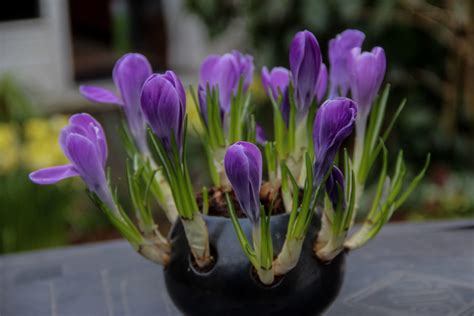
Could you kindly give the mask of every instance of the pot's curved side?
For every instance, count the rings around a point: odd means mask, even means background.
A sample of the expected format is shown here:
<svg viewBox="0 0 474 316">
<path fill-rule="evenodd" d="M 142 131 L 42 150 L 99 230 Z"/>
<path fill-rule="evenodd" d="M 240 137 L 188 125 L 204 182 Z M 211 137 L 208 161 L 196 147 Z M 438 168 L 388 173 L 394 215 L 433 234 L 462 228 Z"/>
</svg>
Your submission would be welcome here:
<svg viewBox="0 0 474 316">
<path fill-rule="evenodd" d="M 297 266 L 271 287 L 266 287 L 257 282 L 251 271 L 251 266 L 241 248 L 230 219 L 219 217 L 204 217 L 208 226 L 210 243 L 217 256 L 215 266 L 207 273 L 199 273 L 192 267 L 191 256 L 182 225 L 177 221 L 170 234 L 172 249 L 170 264 L 164 271 L 166 285 L 170 296 L 177 307 L 187 315 L 316 315 L 322 313 L 336 298 L 342 285 L 344 274 L 344 254 L 342 253 L 329 264 L 323 264 L 313 255 L 312 243 L 320 227 L 320 221 L 315 218 L 308 232 Z M 272 216 L 271 225 L 275 254 L 279 253 L 285 238 L 289 214 Z M 250 237 L 251 225 L 247 219 L 239 219 L 246 234 Z"/>
</svg>

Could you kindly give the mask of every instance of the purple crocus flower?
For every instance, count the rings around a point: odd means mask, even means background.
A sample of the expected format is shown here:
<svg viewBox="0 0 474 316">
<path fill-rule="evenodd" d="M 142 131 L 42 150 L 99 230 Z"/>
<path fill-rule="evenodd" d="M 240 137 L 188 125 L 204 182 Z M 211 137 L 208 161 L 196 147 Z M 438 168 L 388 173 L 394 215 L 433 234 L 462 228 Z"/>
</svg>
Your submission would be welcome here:
<svg viewBox="0 0 474 316">
<path fill-rule="evenodd" d="M 147 79 L 143 86 L 141 97 L 141 107 L 147 122 L 167 150 L 171 150 L 172 140 L 173 133 L 179 149 L 181 148 L 183 133 L 183 123 L 186 110 L 186 97 L 184 88 L 180 80 L 173 71 L 168 71 L 164 74 L 153 74 Z"/>
<path fill-rule="evenodd" d="M 330 167 L 342 143 L 352 132 L 357 113 L 357 105 L 350 99 L 341 97 L 334 99 L 325 101 L 316 114 L 313 131 L 313 138 L 315 154 L 314 178 L 315 184 L 320 184 Z"/>
<path fill-rule="evenodd" d="M 288 87 L 290 78 L 289 74 L 290 74 L 289 70 L 283 67 L 276 67 L 269 71 L 267 67 L 263 67 L 261 73 L 261 78 L 264 89 L 268 96 L 270 96 L 275 100 L 277 100 L 280 94 L 284 94 Z"/>
<path fill-rule="evenodd" d="M 350 73 L 350 82 L 352 98 L 356 101 L 359 107 L 360 116 L 365 117 L 370 111 L 371 106 L 380 88 L 385 74 L 386 66 L 386 59 L 384 51 L 381 47 L 374 47 L 371 52 L 361 52 L 361 48 L 357 48 L 352 49 L 348 62 L 348 66 Z"/>
<path fill-rule="evenodd" d="M 290 49 L 290 66 L 295 93 L 296 106 L 299 113 L 306 113 L 316 95 L 316 87 L 320 71 L 322 61 L 320 48 L 315 36 L 310 32 L 306 30 L 296 34 L 292 41 Z"/>
<path fill-rule="evenodd" d="M 107 147 L 105 135 L 102 126 L 93 117 L 85 113 L 72 115 L 69 121 L 69 125 L 63 128 L 60 135 L 59 142 L 64 153 L 70 162 L 69 164 L 41 169 L 30 173 L 29 177 L 32 182 L 43 185 L 48 184 L 53 184 L 69 177 L 80 176 L 86 184 L 89 190 L 93 192 L 112 210 L 116 211 L 116 207 L 107 183 L 105 172 L 105 168 L 107 157 Z"/>
<path fill-rule="evenodd" d="M 207 123 L 207 111 L 206 88 L 208 84 L 211 89 L 219 89 L 219 102 L 222 118 L 230 109 L 232 96 L 236 94 L 241 76 L 243 79 L 243 90 L 246 91 L 251 83 L 253 74 L 253 58 L 249 55 L 244 55 L 237 51 L 221 55 L 209 55 L 202 63 L 200 71 L 200 77 L 198 90 L 200 107 L 204 119 Z"/>
<path fill-rule="evenodd" d="M 275 100 L 277 100 L 281 93 L 282 97 L 280 108 L 284 121 L 288 126 L 289 115 L 290 109 L 288 92 L 288 88 L 290 80 L 290 71 L 283 67 L 274 67 L 269 73 L 267 67 L 263 67 L 261 73 L 261 78 L 263 86 L 265 91 L 269 97 L 271 96 Z"/>
<path fill-rule="evenodd" d="M 330 98 L 334 98 L 338 96 L 346 96 L 350 87 L 349 72 L 347 63 L 351 53 L 351 51 L 355 46 L 360 48 L 365 38 L 365 34 L 358 30 L 348 29 L 338 35 L 329 41 L 330 80 L 331 84 L 330 91 Z"/>
<path fill-rule="evenodd" d="M 80 93 L 87 99 L 94 102 L 103 103 L 114 103 L 123 107 L 130 131 L 135 142 L 139 150 L 143 153 L 148 153 L 148 147 L 146 141 L 146 130 L 142 112 L 140 106 L 140 93 L 144 82 L 152 73 L 152 69 L 150 64 L 147 59 L 143 55 L 135 53 L 127 53 L 116 62 L 113 71 L 113 79 L 116 87 L 120 94 L 121 98 L 113 92 L 103 88 L 91 86 L 80 86 Z"/>
<path fill-rule="evenodd" d="M 339 202 L 340 197 L 339 193 L 340 195 L 339 188 L 343 193 L 345 184 L 344 181 L 344 176 L 342 172 L 338 167 L 334 165 L 328 178 L 325 185 L 326 187 L 326 191 L 333 205 L 333 209 L 336 210 Z M 346 200 L 342 199 L 343 204 L 342 207 L 345 208 L 345 201 Z"/>
<path fill-rule="evenodd" d="M 319 75 L 316 86 L 316 99 L 318 103 L 319 105 L 325 96 L 327 91 L 328 79 L 328 73 L 326 65 L 322 62 Z"/>
<path fill-rule="evenodd" d="M 253 58 L 251 55 L 245 54 L 245 55 L 240 52 L 236 50 L 232 50 L 232 55 L 236 58 L 238 66 L 239 71 L 238 69 L 239 75 L 243 77 L 243 91 L 247 91 L 250 86 L 252 82 L 254 69 Z"/>
<path fill-rule="evenodd" d="M 259 195 L 262 178 L 262 156 L 260 151 L 257 146 L 248 142 L 240 141 L 228 147 L 224 159 L 224 165 L 226 174 L 240 203 L 242 210 L 253 224 L 257 224 L 259 220 L 260 208 L 260 200 Z"/>
</svg>

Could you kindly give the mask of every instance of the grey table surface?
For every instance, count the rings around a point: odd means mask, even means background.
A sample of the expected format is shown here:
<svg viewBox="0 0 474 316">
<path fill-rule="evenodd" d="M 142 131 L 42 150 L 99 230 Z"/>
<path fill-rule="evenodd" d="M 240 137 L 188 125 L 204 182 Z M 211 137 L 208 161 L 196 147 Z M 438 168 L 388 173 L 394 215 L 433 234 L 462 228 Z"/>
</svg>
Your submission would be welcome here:
<svg viewBox="0 0 474 316">
<path fill-rule="evenodd" d="M 365 247 L 349 254 L 345 281 L 340 295 L 326 315 L 474 315 L 474 220 L 412 224 L 388 224 L 382 231 L 379 236 Z M 116 241 L 4 256 L 0 256 L 0 316 L 43 315 L 105 315 L 109 316 L 130 315 L 180 315 L 170 300 L 164 287 L 162 268 L 138 256 L 125 241 Z"/>
</svg>

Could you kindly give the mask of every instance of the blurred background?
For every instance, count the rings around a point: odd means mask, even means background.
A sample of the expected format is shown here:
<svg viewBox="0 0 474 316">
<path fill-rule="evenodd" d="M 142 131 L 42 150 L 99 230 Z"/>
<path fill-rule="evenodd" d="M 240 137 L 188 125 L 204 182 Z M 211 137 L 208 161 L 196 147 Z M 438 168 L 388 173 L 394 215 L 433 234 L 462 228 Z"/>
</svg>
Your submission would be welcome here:
<svg viewBox="0 0 474 316">
<path fill-rule="evenodd" d="M 393 84 L 388 111 L 394 111 L 404 97 L 409 100 L 388 143 L 393 155 L 398 148 L 403 148 L 411 170 L 419 169 L 427 152 L 432 152 L 432 162 L 427 176 L 408 202 L 392 217 L 394 221 L 448 219 L 474 216 L 474 4 L 471 0 L 258 0 L 63 0 L 25 0 L 3 2 L 0 12 L 0 254 L 49 247 L 119 238 L 104 216 L 89 202 L 80 179 L 68 180 L 53 186 L 38 186 L 29 182 L 27 175 L 32 170 L 65 162 L 57 141 L 59 131 L 66 124 L 68 115 L 82 110 L 95 115 L 105 127 L 110 149 L 109 161 L 114 182 L 123 192 L 122 199 L 127 204 L 124 173 L 125 154 L 120 145 L 117 129 L 121 116 L 117 107 L 93 104 L 80 97 L 78 90 L 79 84 L 92 84 L 113 88 L 111 74 L 114 63 L 123 53 L 133 51 L 145 54 L 157 72 L 173 68 L 187 84 L 197 85 L 200 62 L 206 55 L 237 49 L 255 56 L 256 71 L 252 92 L 257 108 L 257 117 L 270 135 L 271 118 L 267 114 L 269 105 L 258 77 L 262 66 L 288 66 L 288 49 L 291 38 L 298 30 L 309 29 L 318 37 L 326 64 L 328 40 L 347 28 L 357 28 L 368 34 L 363 49 L 369 50 L 376 45 L 384 47 L 388 62 L 386 81 Z M 191 138 L 191 168 L 198 187 L 208 182 L 204 156 L 198 140 Z"/>
</svg>

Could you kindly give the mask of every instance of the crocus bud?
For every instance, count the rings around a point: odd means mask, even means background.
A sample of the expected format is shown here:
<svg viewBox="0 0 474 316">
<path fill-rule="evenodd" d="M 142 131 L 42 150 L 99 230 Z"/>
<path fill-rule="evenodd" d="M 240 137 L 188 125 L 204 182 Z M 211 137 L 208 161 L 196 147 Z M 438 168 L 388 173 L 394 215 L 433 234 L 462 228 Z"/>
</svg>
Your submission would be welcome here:
<svg viewBox="0 0 474 316">
<path fill-rule="evenodd" d="M 146 126 L 140 106 L 140 95 L 143 85 L 146 80 L 152 73 L 152 68 L 145 56 L 135 53 L 127 53 L 116 62 L 113 71 L 113 79 L 116 87 L 120 93 L 121 97 L 117 96 L 112 92 L 103 88 L 91 86 L 80 86 L 80 92 L 85 98 L 91 101 L 101 103 L 113 103 L 122 105 L 131 134 L 139 150 L 144 153 L 148 152 L 146 140 Z"/>
<path fill-rule="evenodd" d="M 221 110 L 222 116 L 230 110 L 230 105 L 232 97 L 237 92 L 239 83 L 241 76 L 243 79 L 243 91 L 247 90 L 251 82 L 253 74 L 253 58 L 249 55 L 244 55 L 237 51 L 233 51 L 232 53 L 228 53 L 221 56 L 217 55 L 209 55 L 203 62 L 200 71 L 199 89 L 200 93 L 199 101 L 202 114 L 207 122 L 206 88 L 208 84 L 211 89 L 219 89 L 219 105 Z"/>
<path fill-rule="evenodd" d="M 315 183 L 320 184 L 332 164 L 335 157 L 342 143 L 352 132 L 357 113 L 357 107 L 354 101 L 343 97 L 325 101 L 316 114 L 313 131 L 313 138 L 315 154 L 314 179 Z"/>
<path fill-rule="evenodd" d="M 93 192 L 112 210 L 116 211 L 116 207 L 107 183 L 105 172 L 105 168 L 107 157 L 107 147 L 105 135 L 101 125 L 89 114 L 82 113 L 74 115 L 70 118 L 68 125 L 62 129 L 59 141 L 63 152 L 70 162 L 69 164 L 41 169 L 33 172 L 29 176 L 32 182 L 39 184 L 53 184 L 69 177 L 80 176 L 87 186 L 89 190 Z"/>
<path fill-rule="evenodd" d="M 374 47 L 371 52 L 361 52 L 361 48 L 356 48 L 352 49 L 348 62 L 348 66 L 350 73 L 350 84 L 352 97 L 357 103 L 359 107 L 359 115 L 364 118 L 370 111 L 374 99 L 378 93 L 384 77 L 386 68 L 386 59 L 384 51 L 381 47 Z"/>
<path fill-rule="evenodd" d="M 181 148 L 184 116 L 186 111 L 186 100 L 185 91 L 180 80 L 173 71 L 168 71 L 164 74 L 153 74 L 144 84 L 141 96 L 141 107 L 147 122 L 167 150 L 171 150 L 172 139 L 173 134 L 179 149 Z"/>
<path fill-rule="evenodd" d="M 247 91 L 250 86 L 252 82 L 254 69 L 253 58 L 252 56 L 247 54 L 245 55 L 240 52 L 236 50 L 232 50 L 232 55 L 236 58 L 238 66 L 239 77 L 243 77 L 243 91 Z"/>
<path fill-rule="evenodd" d="M 325 96 L 327 91 L 328 78 L 328 74 L 326 65 L 322 62 L 318 80 L 316 86 L 316 99 L 318 103 L 319 105 Z"/>
<path fill-rule="evenodd" d="M 275 100 L 277 100 L 280 94 L 284 94 L 288 87 L 289 83 L 289 70 L 283 67 L 277 67 L 273 68 L 269 73 L 267 67 L 263 67 L 261 73 L 261 78 L 263 86 L 267 95 L 272 97 Z"/>
<path fill-rule="evenodd" d="M 266 66 L 262 68 L 261 77 L 263 86 L 266 93 L 269 97 L 271 96 L 274 100 L 278 100 L 279 96 L 282 96 L 280 108 L 284 121 L 288 125 L 289 116 L 290 108 L 288 94 L 288 89 L 290 78 L 290 71 L 283 67 L 275 67 L 269 72 Z"/>
<path fill-rule="evenodd" d="M 290 49 L 290 66 L 295 94 L 296 106 L 298 111 L 304 113 L 308 110 L 316 95 L 316 86 L 318 79 L 322 61 L 320 48 L 315 36 L 310 31 L 303 31 L 296 34 L 292 41 Z"/>
<path fill-rule="evenodd" d="M 347 29 L 329 41 L 330 80 L 331 84 L 330 91 L 330 98 L 334 98 L 340 96 L 346 96 L 350 87 L 350 83 L 349 72 L 347 63 L 351 53 L 351 51 L 355 46 L 360 48 L 365 38 L 365 34 L 359 30 Z"/>
<path fill-rule="evenodd" d="M 326 187 L 326 191 L 332 203 L 334 211 L 336 210 L 340 199 L 340 190 L 344 193 L 344 187 L 345 185 L 344 180 L 344 176 L 341 170 L 337 166 L 333 166 L 330 174 L 327 180 L 325 185 Z M 343 203 L 342 207 L 345 208 L 345 201 L 346 200 L 342 199 L 342 203 Z"/>
<path fill-rule="evenodd" d="M 256 224 L 259 220 L 260 208 L 260 202 L 259 195 L 262 178 L 262 156 L 260 151 L 257 146 L 248 142 L 240 141 L 228 147 L 224 159 L 224 165 L 226 174 L 239 201 L 241 207 L 243 211 L 252 223 Z"/>
</svg>

